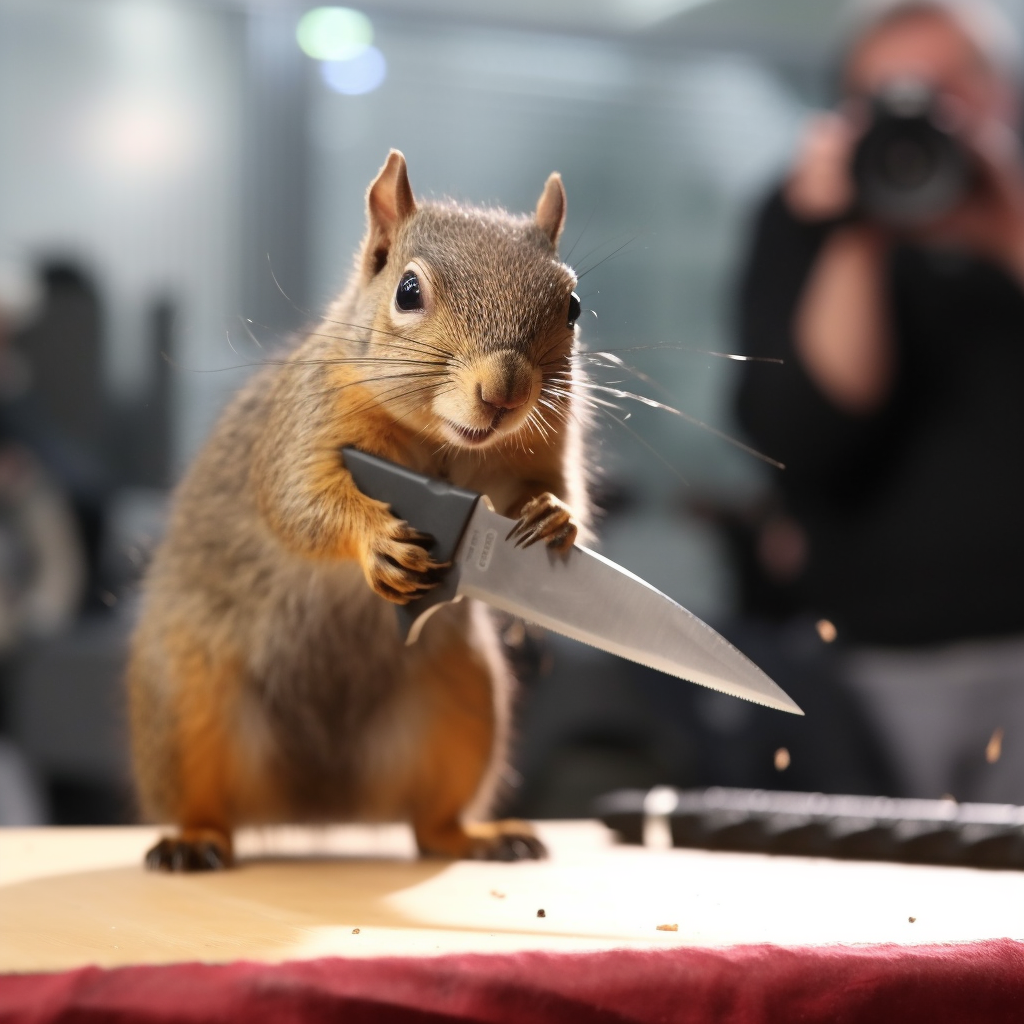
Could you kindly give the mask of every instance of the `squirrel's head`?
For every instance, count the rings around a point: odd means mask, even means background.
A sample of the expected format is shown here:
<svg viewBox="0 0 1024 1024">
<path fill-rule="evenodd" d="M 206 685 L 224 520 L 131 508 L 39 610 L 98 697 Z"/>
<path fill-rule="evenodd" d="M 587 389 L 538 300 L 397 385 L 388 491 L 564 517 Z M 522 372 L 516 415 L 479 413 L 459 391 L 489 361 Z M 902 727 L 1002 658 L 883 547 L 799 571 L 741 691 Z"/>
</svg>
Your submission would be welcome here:
<svg viewBox="0 0 1024 1024">
<path fill-rule="evenodd" d="M 465 448 L 480 448 L 510 438 L 530 425 L 544 433 L 552 412 L 556 418 L 565 395 L 580 303 L 574 291 L 577 276 L 557 258 L 557 244 L 565 219 L 566 195 L 559 174 L 549 176 L 533 216 L 513 216 L 503 211 L 414 201 L 403 154 L 393 150 L 368 192 L 368 229 L 357 264 L 359 321 L 369 327 L 365 379 L 383 405 L 407 426 L 431 439 Z"/>
</svg>

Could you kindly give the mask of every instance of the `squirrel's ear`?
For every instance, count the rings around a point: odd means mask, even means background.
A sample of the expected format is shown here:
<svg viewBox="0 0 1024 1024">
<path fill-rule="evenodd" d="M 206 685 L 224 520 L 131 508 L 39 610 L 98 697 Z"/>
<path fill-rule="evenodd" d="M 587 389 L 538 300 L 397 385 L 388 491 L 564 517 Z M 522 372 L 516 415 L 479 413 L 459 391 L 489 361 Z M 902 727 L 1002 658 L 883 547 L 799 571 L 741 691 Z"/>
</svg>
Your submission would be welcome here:
<svg viewBox="0 0 1024 1024">
<path fill-rule="evenodd" d="M 364 248 L 364 264 L 372 277 L 386 265 L 390 250 L 399 229 L 406 219 L 415 212 L 416 206 L 408 178 L 406 160 L 400 151 L 392 149 L 383 167 L 369 188 L 367 195 L 368 217 L 368 233 Z"/>
<path fill-rule="evenodd" d="M 567 204 L 565 190 L 559 173 L 554 172 L 548 178 L 543 192 L 537 204 L 535 219 L 538 225 L 550 239 L 553 245 L 557 246 L 564 224 Z"/>
</svg>

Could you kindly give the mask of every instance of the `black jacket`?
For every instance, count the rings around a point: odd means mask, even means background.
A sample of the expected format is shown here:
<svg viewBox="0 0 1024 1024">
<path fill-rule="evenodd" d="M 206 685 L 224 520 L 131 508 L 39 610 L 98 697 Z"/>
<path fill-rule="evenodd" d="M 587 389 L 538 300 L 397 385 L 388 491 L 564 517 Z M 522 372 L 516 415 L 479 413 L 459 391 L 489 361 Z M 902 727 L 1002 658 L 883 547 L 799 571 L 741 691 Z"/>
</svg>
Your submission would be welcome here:
<svg viewBox="0 0 1024 1024">
<path fill-rule="evenodd" d="M 890 250 L 886 275 L 898 360 L 897 384 L 884 408 L 869 416 L 849 416 L 832 405 L 806 375 L 794 354 L 791 325 L 805 282 L 833 225 L 808 225 L 794 219 L 776 192 L 759 214 L 741 287 L 739 329 L 744 353 L 784 358 L 785 366 L 746 363 L 737 400 L 741 423 L 759 448 L 788 466 L 775 477 L 789 513 L 803 526 L 809 542 L 808 562 L 794 586 L 799 606 L 832 619 L 849 639 L 881 644 L 920 644 L 1024 632 L 1024 290 L 1005 270 L 972 254 L 899 245 Z"/>
</svg>

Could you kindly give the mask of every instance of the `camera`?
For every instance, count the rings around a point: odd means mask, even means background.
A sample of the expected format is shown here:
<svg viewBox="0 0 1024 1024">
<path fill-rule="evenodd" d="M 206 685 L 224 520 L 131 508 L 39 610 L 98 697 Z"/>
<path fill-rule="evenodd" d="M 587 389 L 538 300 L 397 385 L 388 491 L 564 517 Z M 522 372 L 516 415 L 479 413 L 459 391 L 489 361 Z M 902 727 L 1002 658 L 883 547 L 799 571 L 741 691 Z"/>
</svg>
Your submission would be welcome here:
<svg viewBox="0 0 1024 1024">
<path fill-rule="evenodd" d="M 913 225 L 933 220 L 951 211 L 964 197 L 971 185 L 972 163 L 967 149 L 944 124 L 933 90 L 926 84 L 913 80 L 899 80 L 888 84 L 871 98 L 871 123 L 855 149 L 852 170 L 859 212 L 873 219 L 896 225 Z"/>
</svg>

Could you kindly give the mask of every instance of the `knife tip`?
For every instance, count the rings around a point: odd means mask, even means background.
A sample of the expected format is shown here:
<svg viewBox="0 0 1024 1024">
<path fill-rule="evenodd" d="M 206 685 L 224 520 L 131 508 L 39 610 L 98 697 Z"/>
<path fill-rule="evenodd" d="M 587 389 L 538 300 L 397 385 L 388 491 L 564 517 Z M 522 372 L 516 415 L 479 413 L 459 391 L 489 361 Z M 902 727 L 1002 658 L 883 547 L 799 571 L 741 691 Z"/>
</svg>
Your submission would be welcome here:
<svg viewBox="0 0 1024 1024">
<path fill-rule="evenodd" d="M 804 717 L 805 713 L 799 705 L 783 692 L 768 705 L 778 710 L 799 716 Z"/>
</svg>

